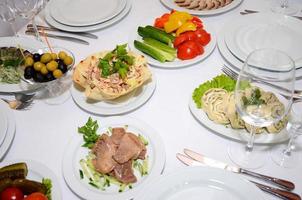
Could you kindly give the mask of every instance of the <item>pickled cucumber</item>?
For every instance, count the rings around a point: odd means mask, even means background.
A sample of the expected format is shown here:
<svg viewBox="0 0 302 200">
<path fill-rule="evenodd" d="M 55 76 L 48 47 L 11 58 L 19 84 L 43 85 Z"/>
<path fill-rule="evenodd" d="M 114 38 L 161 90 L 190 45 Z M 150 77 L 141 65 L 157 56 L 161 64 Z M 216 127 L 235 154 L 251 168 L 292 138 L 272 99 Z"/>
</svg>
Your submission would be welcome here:
<svg viewBox="0 0 302 200">
<path fill-rule="evenodd" d="M 28 173 L 28 169 L 26 163 L 16 163 L 11 165 L 10 165 L 0 168 L 0 179 L 10 178 L 11 179 L 16 179 L 20 178 L 24 179 L 27 175 Z"/>
</svg>

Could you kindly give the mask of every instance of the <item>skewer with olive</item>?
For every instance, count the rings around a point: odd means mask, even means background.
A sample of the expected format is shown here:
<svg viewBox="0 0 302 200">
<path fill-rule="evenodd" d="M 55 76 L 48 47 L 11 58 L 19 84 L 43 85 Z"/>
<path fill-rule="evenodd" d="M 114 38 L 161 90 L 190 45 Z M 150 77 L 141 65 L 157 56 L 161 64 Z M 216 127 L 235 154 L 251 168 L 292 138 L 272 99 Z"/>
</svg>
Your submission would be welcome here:
<svg viewBox="0 0 302 200">
<path fill-rule="evenodd" d="M 32 79 L 37 82 L 45 82 L 52 81 L 52 80 L 60 78 L 64 74 L 67 72 L 68 68 L 73 62 L 73 58 L 64 51 L 59 51 L 59 54 L 50 52 L 42 53 L 44 54 L 35 53 L 31 56 L 26 57 L 25 59 L 25 63 L 24 78 L 27 79 Z"/>
</svg>

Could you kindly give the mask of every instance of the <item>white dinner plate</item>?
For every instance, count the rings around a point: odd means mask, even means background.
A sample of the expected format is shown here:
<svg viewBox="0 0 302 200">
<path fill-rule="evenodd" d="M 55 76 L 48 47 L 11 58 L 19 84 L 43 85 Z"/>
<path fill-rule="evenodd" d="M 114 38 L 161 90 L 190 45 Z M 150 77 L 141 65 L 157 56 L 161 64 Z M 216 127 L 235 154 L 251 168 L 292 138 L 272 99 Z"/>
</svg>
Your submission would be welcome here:
<svg viewBox="0 0 302 200">
<path fill-rule="evenodd" d="M 46 178 L 51 179 L 52 185 L 52 191 L 51 189 L 52 194 L 51 195 L 53 200 L 61 200 L 62 198 L 62 196 L 60 186 L 56 176 L 48 167 L 41 163 L 36 161 L 30 160 L 18 159 L 20 160 L 5 161 L 0 163 L 0 167 L 3 167 L 12 164 L 17 163 L 24 162 L 27 164 L 28 170 L 28 174 L 26 178 L 34 181 L 41 182 L 43 178 Z"/>
<path fill-rule="evenodd" d="M 189 103 L 189 108 L 194 117 L 203 125 L 208 129 L 214 132 L 219 135 L 224 136 L 224 137 L 242 142 L 246 142 L 250 136 L 250 134 L 244 129 L 234 129 L 229 126 L 228 127 L 224 126 L 226 125 L 218 124 L 209 119 L 207 115 L 202 109 L 198 109 L 193 99 L 191 97 Z M 277 133 L 266 133 L 256 134 L 255 137 L 255 143 L 260 144 L 270 144 L 281 143 L 286 141 L 289 139 L 289 135 L 285 127 L 281 132 Z"/>
<path fill-rule="evenodd" d="M 74 83 L 71 89 L 71 94 L 76 104 L 83 109 L 91 113 L 102 115 L 117 115 L 129 112 L 136 109 L 141 106 L 150 99 L 154 92 L 156 87 L 156 79 L 153 73 L 152 75 L 152 79 L 143 84 L 143 85 L 130 93 L 110 102 L 100 101 L 89 101 L 82 90 L 74 85 Z"/>
<path fill-rule="evenodd" d="M 135 134 L 140 134 L 148 141 L 147 152 L 147 156 L 149 156 L 149 166 L 148 175 L 143 177 L 137 176 L 138 182 L 133 185 L 132 189 L 127 189 L 123 192 L 118 192 L 118 187 L 112 184 L 104 191 L 96 188 L 90 185 L 87 180 L 80 178 L 79 170 L 81 169 L 79 161 L 87 156 L 88 152 L 88 148 L 82 147 L 83 141 L 82 136 L 75 131 L 74 133 L 75 137 L 71 141 L 67 147 L 64 154 L 63 163 L 62 161 L 63 175 L 66 182 L 73 192 L 85 199 L 90 200 L 102 199 L 103 200 L 128 200 L 133 198 L 140 193 L 145 192 L 141 189 L 150 184 L 150 182 L 154 179 L 158 178 L 164 168 L 165 160 L 165 149 L 161 138 L 153 128 L 146 124 L 146 123 L 136 119 L 127 117 L 109 117 L 107 118 L 93 117 L 93 120 L 98 120 L 99 128 L 98 133 L 103 133 L 107 131 L 109 127 L 121 127 L 128 126 L 126 129 Z M 78 125 L 82 126 L 88 119 L 78 120 L 83 122 Z"/>
<path fill-rule="evenodd" d="M 252 183 L 245 179 L 244 179 L 239 175 L 219 169 L 206 167 L 186 167 L 178 170 L 166 175 L 163 175 L 160 179 L 155 181 L 147 188 L 143 191 L 145 192 L 136 199 L 141 200 L 198 200 L 202 199 L 209 200 L 263 200 L 262 192 Z"/>
<path fill-rule="evenodd" d="M 192 59 L 186 60 L 181 60 L 177 58 L 174 61 L 170 62 L 163 62 L 165 63 L 160 62 L 148 55 L 138 50 L 134 47 L 134 40 L 142 41 L 142 37 L 138 35 L 137 31 L 138 26 L 141 26 L 143 27 L 147 25 L 151 25 L 154 23 L 150 20 L 146 20 L 148 21 L 143 22 L 139 25 L 137 26 L 137 27 L 130 35 L 128 44 L 130 49 L 135 52 L 142 54 L 143 53 L 147 58 L 147 60 L 150 65 L 162 68 L 172 69 L 186 67 L 197 63 L 200 62 L 205 59 L 212 53 L 216 46 L 216 35 L 214 29 L 210 26 L 203 22 L 204 26 L 204 28 L 207 32 L 211 34 L 211 41 L 204 48 L 204 53 Z"/>
<path fill-rule="evenodd" d="M 18 45 L 22 48 L 26 50 L 28 50 L 32 52 L 36 51 L 37 49 L 41 49 L 45 48 L 44 44 L 31 37 L 25 37 L 21 36 L 23 37 L 0 37 L 0 47 L 18 47 Z M 33 89 L 38 86 L 32 86 L 21 80 L 22 81 L 18 84 L 12 84 L 0 83 L 0 92 L 19 92 L 28 90 Z"/>
<path fill-rule="evenodd" d="M 4 140 L 5 139 L 8 127 L 8 123 L 6 109 L 4 106 L 4 104 L 0 104 L 0 112 L 1 110 L 0 115 L 0 147 L 1 145 Z"/>
<path fill-rule="evenodd" d="M 191 14 L 196 15 L 206 16 L 209 15 L 215 15 L 223 13 L 231 10 L 235 8 L 241 4 L 242 0 L 233 0 L 233 2 L 221 8 L 216 9 L 212 10 L 202 10 L 186 9 L 188 8 L 178 6 L 174 1 L 175 0 L 161 0 L 162 4 L 169 8 L 173 10 L 184 11 L 185 11 Z"/>
<path fill-rule="evenodd" d="M 253 51 L 257 49 L 266 48 L 271 48 L 278 49 L 282 51 L 287 53 L 295 62 L 296 68 L 302 68 L 302 54 L 299 52 L 302 52 L 302 24 L 301 20 L 291 17 L 279 14 L 261 13 L 256 14 L 243 16 L 234 20 L 228 24 L 229 27 L 227 32 L 225 32 L 225 42 L 230 51 L 239 59 L 242 61 L 245 61 L 248 55 Z"/>
<path fill-rule="evenodd" d="M 86 0 L 52 0 L 52 3 L 50 9 L 51 16 L 60 23 L 71 26 L 87 26 L 101 23 L 111 19 L 120 13 L 125 7 L 127 0 L 109 0 L 111 1 L 103 0 L 89 0 L 89 2 Z"/>
<path fill-rule="evenodd" d="M 1 145 L 0 146 L 0 160 L 3 158 L 10 147 L 12 142 L 14 138 L 15 132 L 16 124 L 13 112 L 5 102 L 3 102 L 0 98 L 0 108 L 1 112 L 5 113 L 7 118 L 8 123 L 7 124 L 7 129 L 6 134 Z"/>
<path fill-rule="evenodd" d="M 112 18 L 102 23 L 97 24 L 88 26 L 84 26 L 78 27 L 65 25 L 58 22 L 54 19 L 52 17 L 50 14 L 50 9 L 52 2 L 51 0 L 47 5 L 46 5 L 44 14 L 46 22 L 52 26 L 61 30 L 72 32 L 82 32 L 93 31 L 105 28 L 114 24 L 123 19 L 129 12 L 131 8 L 132 4 L 132 0 L 126 0 L 126 5 L 125 7 L 119 14 Z"/>
<path fill-rule="evenodd" d="M 228 62 L 229 66 L 233 68 L 235 71 L 239 72 L 244 63 L 238 59 L 231 53 L 226 45 L 225 41 L 225 37 L 224 33 L 228 32 L 230 28 L 229 27 L 227 24 L 226 26 L 224 26 L 220 33 L 218 38 L 217 39 L 217 45 L 220 52 L 223 58 Z M 296 69 L 296 80 L 298 80 L 302 79 L 302 69 L 298 69 L 297 71 Z"/>
</svg>

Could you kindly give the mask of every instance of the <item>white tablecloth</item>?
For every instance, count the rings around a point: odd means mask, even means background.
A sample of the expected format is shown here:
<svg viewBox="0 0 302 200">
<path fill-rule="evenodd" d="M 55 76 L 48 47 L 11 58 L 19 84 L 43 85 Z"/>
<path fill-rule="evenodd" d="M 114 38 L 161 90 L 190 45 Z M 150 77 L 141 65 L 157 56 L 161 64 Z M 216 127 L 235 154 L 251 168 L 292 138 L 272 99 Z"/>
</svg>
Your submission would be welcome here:
<svg viewBox="0 0 302 200">
<path fill-rule="evenodd" d="M 166 162 L 164 174 L 185 166 L 176 159 L 175 154 L 186 148 L 195 150 L 215 159 L 231 163 L 227 153 L 227 145 L 240 145 L 209 131 L 194 119 L 189 110 L 188 103 L 194 89 L 201 83 L 221 73 L 220 68 L 225 63 L 217 48 L 208 58 L 202 62 L 190 67 L 174 70 L 168 70 L 152 68 L 157 78 L 157 88 L 151 99 L 144 105 L 138 109 L 126 115 L 143 120 L 156 129 L 164 140 L 166 152 Z M 79 199 L 67 186 L 62 175 L 62 161 L 64 150 L 71 138 L 77 134 L 77 127 L 83 124 L 91 114 L 84 111 L 76 105 L 71 98 L 62 105 L 50 105 L 38 100 L 29 111 L 14 111 L 17 125 L 16 134 L 11 147 L 4 160 L 10 160 L 19 158 L 37 160 L 49 166 L 57 176 L 61 186 L 64 200 Z M 99 40 L 88 39 L 91 45 L 87 46 L 60 40 L 50 39 L 52 44 L 68 48 L 75 54 L 77 62 L 94 52 L 106 49 L 113 49 L 116 44 L 128 43 L 128 34 L 140 24 L 144 19 L 157 17 L 168 11 L 158 0 L 133 0 L 133 5 L 129 14 L 120 22 L 106 29 L 93 32 L 99 36 Z M 204 21 L 212 25 L 216 30 L 217 35 L 224 24 L 234 17 L 242 17 L 239 13 L 242 9 L 269 10 L 269 0 L 245 0 L 240 6 L 230 12 L 215 16 L 201 17 Z M 268 156 L 266 164 L 261 168 L 254 171 L 290 180 L 296 183 L 295 192 L 301 195 L 302 189 L 302 164 L 293 169 L 284 169 L 277 166 Z M 269 199 L 277 199 L 270 195 L 264 195 Z"/>
</svg>

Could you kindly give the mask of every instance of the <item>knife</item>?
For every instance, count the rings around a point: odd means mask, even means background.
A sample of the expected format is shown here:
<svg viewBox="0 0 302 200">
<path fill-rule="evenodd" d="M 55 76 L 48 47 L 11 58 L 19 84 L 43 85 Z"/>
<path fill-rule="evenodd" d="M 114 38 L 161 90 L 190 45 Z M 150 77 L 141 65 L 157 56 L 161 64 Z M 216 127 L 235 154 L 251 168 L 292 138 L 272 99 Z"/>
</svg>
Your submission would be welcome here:
<svg viewBox="0 0 302 200">
<path fill-rule="evenodd" d="M 60 39 L 66 40 L 82 44 L 89 45 L 89 42 L 86 41 L 81 39 L 68 36 L 57 35 L 46 33 L 39 32 L 40 35 L 43 35 L 49 37 Z M 36 34 L 32 31 L 27 30 L 25 33 L 26 34 L 30 35 L 34 35 Z"/>
<path fill-rule="evenodd" d="M 294 183 L 293 183 L 289 181 L 272 177 L 264 175 L 243 169 L 236 166 L 233 166 L 226 163 L 224 163 L 220 161 L 214 160 L 205 156 L 201 154 L 188 149 L 184 149 L 184 153 L 193 159 L 205 165 L 223 169 L 237 173 L 248 175 L 256 178 L 261 179 L 275 185 L 287 190 L 293 190 L 295 187 Z"/>
<path fill-rule="evenodd" d="M 269 193 L 278 197 L 284 200 L 301 200 L 301 197 L 298 195 L 294 193 L 288 191 L 275 188 L 258 183 L 251 181 L 249 181 L 255 184 L 258 188 L 265 192 Z M 179 153 L 177 153 L 176 156 L 180 161 L 189 166 L 208 166 L 187 156 Z"/>
<path fill-rule="evenodd" d="M 70 34 L 77 35 L 90 38 L 94 39 L 98 39 L 98 36 L 91 33 L 85 32 L 77 32 L 77 33 L 61 30 L 53 27 L 49 27 L 40 25 L 37 25 L 38 30 L 54 31 L 67 33 Z M 33 24 L 28 24 L 27 27 L 29 29 L 33 29 Z"/>
</svg>

